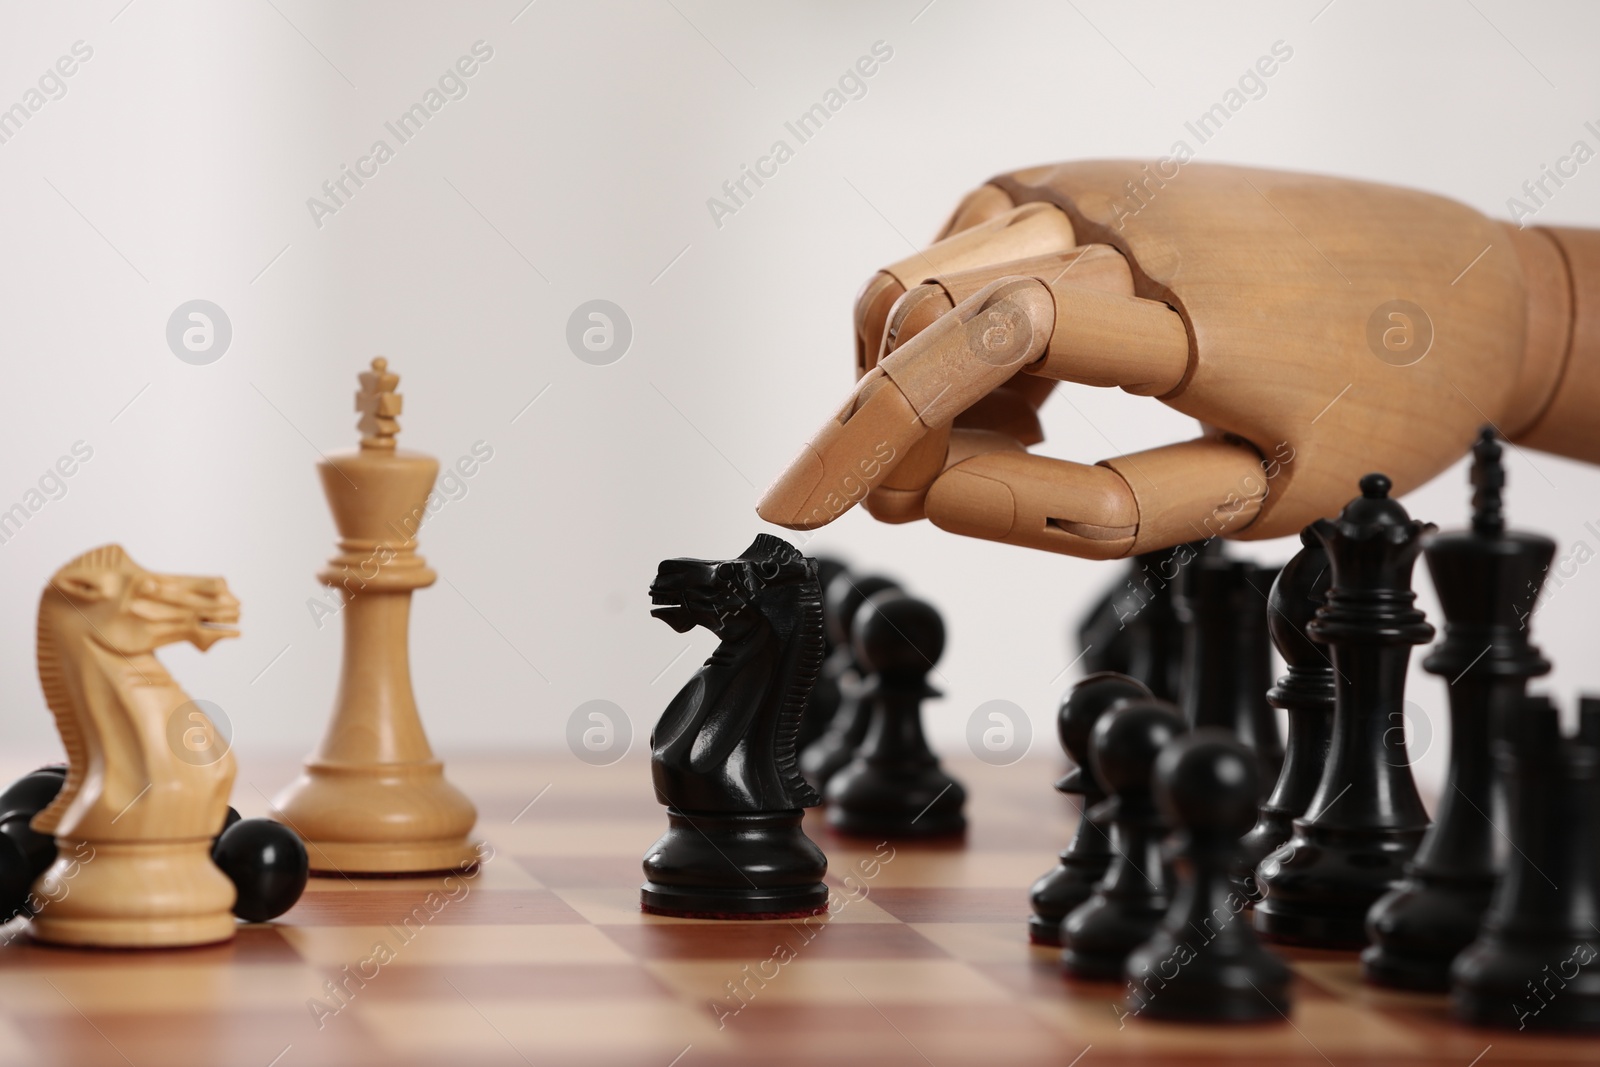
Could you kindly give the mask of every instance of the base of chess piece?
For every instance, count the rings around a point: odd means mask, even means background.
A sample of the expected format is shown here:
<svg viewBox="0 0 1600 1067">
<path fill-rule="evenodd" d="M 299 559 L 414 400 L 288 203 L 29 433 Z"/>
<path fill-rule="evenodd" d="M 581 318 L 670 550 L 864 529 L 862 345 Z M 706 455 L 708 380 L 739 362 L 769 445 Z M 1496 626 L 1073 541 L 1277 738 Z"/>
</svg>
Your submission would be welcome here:
<svg viewBox="0 0 1600 1067">
<path fill-rule="evenodd" d="M 1367 945 L 1366 916 L 1373 903 L 1402 882 L 1407 866 L 1423 837 L 1424 829 L 1363 829 L 1353 832 L 1310 824 L 1299 818 L 1293 838 L 1262 862 L 1258 870 L 1258 882 L 1267 889 L 1266 898 L 1254 907 L 1253 927 L 1264 938 L 1274 942 L 1324 948 L 1361 949 Z"/>
<path fill-rule="evenodd" d="M 826 791 L 828 828 L 845 835 L 879 838 L 920 839 L 960 836 L 966 830 L 964 811 L 965 788 L 942 770 L 935 758 L 923 766 L 885 765 L 860 755 L 831 780 Z"/>
<path fill-rule="evenodd" d="M 1035 882 L 1030 891 L 1030 901 L 1033 912 L 1027 921 L 1030 943 L 1060 947 L 1060 921 L 1074 909 L 1088 900 L 1095 886 L 1105 874 L 1110 854 L 1107 848 L 1103 854 L 1074 854 L 1066 849 L 1060 853 L 1058 865 Z"/>
<path fill-rule="evenodd" d="M 1594 967 L 1599 939 L 1585 940 L 1495 931 L 1463 951 L 1453 964 L 1452 1011 L 1454 1018 L 1469 1025 L 1526 1032 L 1594 1032 L 1600 1029 L 1600 968 Z"/>
<path fill-rule="evenodd" d="M 35 893 L 48 903 L 32 921 L 30 933 L 35 940 L 56 945 L 104 948 L 156 948 L 198 946 L 228 941 L 234 937 L 238 926 L 232 911 L 236 894 L 233 884 L 210 859 L 211 838 L 188 841 L 99 842 L 91 844 L 58 838 L 58 858 L 36 884 Z"/>
<path fill-rule="evenodd" d="M 1385 897 L 1368 912 L 1373 942 L 1361 954 L 1363 977 L 1370 982 L 1395 988 L 1439 992 L 1449 991 L 1451 963 L 1464 947 L 1461 932 L 1467 931 L 1467 944 L 1489 906 L 1495 883 L 1493 878 L 1446 877 L 1421 871 L 1413 865 L 1405 885 Z"/>
<path fill-rule="evenodd" d="M 477 860 L 480 854 L 468 836 L 477 818 L 472 802 L 445 778 L 442 761 L 352 766 L 312 759 L 306 763 L 302 775 L 277 797 L 275 817 L 299 833 L 305 843 L 313 875 L 385 876 L 454 871 Z"/>
<path fill-rule="evenodd" d="M 778 919 L 815 915 L 827 910 L 830 889 L 821 881 L 828 865 L 824 854 L 801 830 L 802 809 L 772 812 L 687 812 L 668 806 L 669 829 L 651 846 L 642 863 L 647 880 L 641 888 L 641 909 L 648 913 L 679 917 L 715 919 Z"/>
</svg>

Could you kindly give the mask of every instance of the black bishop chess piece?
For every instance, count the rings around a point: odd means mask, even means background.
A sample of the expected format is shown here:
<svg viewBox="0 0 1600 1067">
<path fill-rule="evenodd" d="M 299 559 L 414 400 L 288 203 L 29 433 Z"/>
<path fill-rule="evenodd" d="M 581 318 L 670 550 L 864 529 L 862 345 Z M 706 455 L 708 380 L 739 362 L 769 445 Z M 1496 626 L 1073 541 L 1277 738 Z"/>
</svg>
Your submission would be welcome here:
<svg viewBox="0 0 1600 1067">
<path fill-rule="evenodd" d="M 829 583 L 824 598 L 825 632 L 834 645 L 834 653 L 824 666 L 839 687 L 840 701 L 827 726 L 817 739 L 802 749 L 800 763 L 803 776 L 820 795 L 830 778 L 850 762 L 864 739 L 870 722 L 870 709 L 861 696 L 863 672 L 856 659 L 853 631 L 856 615 L 867 599 L 879 593 L 900 588 L 892 579 L 879 576 L 855 576 L 845 571 Z"/>
<path fill-rule="evenodd" d="M 1155 767 L 1155 802 L 1175 831 L 1171 847 L 1178 884 L 1171 906 L 1153 936 L 1128 957 L 1125 974 L 1128 986 L 1123 1013 L 1159 1019 L 1216 1022 L 1278 1021 L 1288 1016 L 1290 972 L 1286 963 L 1260 944 L 1244 912 L 1250 901 L 1233 886 L 1232 874 L 1239 861 L 1239 836 L 1255 822 L 1258 791 L 1257 755 L 1223 728 L 1203 727 L 1173 741 L 1162 750 Z"/>
<path fill-rule="evenodd" d="M 1077 641 L 1085 670 L 1090 673 L 1113 672 L 1125 674 L 1148 686 L 1157 698 L 1176 703 L 1180 700 L 1183 668 L 1183 628 L 1174 608 L 1175 586 L 1183 569 L 1200 556 L 1222 551 L 1215 540 L 1183 544 L 1139 555 L 1130 560 L 1120 584 L 1108 590 L 1077 628 Z"/>
<path fill-rule="evenodd" d="M 921 701 L 940 695 L 925 679 L 942 655 L 946 633 L 939 613 L 932 605 L 897 591 L 883 591 L 869 598 L 859 609 L 852 629 L 856 658 L 865 673 L 862 700 L 871 717 L 868 730 L 852 761 L 829 780 L 826 790 L 828 824 L 844 834 L 894 839 L 945 837 L 965 832 L 965 789 L 943 770 L 925 739 L 921 715 Z"/>
<path fill-rule="evenodd" d="M 855 670 L 848 648 L 841 656 L 835 630 L 827 624 L 831 599 L 832 581 L 848 571 L 844 563 L 830 557 L 816 556 L 819 584 L 823 594 L 824 632 L 824 661 L 803 713 L 798 743 L 801 752 L 820 738 L 837 712 L 842 696 L 840 677 Z"/>
<path fill-rule="evenodd" d="M 1267 596 L 1277 571 L 1214 551 L 1200 555 L 1181 569 L 1172 603 L 1183 629 L 1183 669 L 1180 705 L 1191 729 L 1214 726 L 1227 729 L 1258 756 L 1258 779 L 1263 788 L 1278 778 L 1285 753 L 1276 715 L 1265 695 L 1271 683 L 1271 649 L 1267 620 Z"/>
<path fill-rule="evenodd" d="M 1577 737 L 1563 738 L 1556 709 L 1546 697 L 1528 697 L 1505 719 L 1503 735 L 1494 742 L 1496 772 L 1504 782 L 1509 810 L 1511 849 L 1477 939 L 1456 957 L 1451 968 L 1452 1009 L 1457 1018 L 1470 1024 L 1522 1031 L 1600 1031 L 1600 933 L 1595 924 L 1600 911 L 1600 699 L 1581 700 Z"/>
<path fill-rule="evenodd" d="M 1376 472 L 1360 479 L 1361 496 L 1348 503 L 1336 520 L 1319 520 L 1309 527 L 1325 547 L 1332 569 L 1332 586 L 1306 631 L 1312 639 L 1330 647 L 1335 676 L 1335 706 L 1332 745 L 1321 780 L 1305 815 L 1295 820 L 1292 839 L 1260 864 L 1256 875 L 1264 898 L 1253 910 L 1256 930 L 1272 940 L 1326 948 L 1360 948 L 1366 944 L 1365 917 L 1373 902 L 1398 884 L 1428 825 L 1427 813 L 1416 790 L 1405 745 L 1404 691 L 1410 646 L 1431 640 L 1433 629 L 1415 606 L 1410 577 L 1424 537 L 1436 527 L 1411 519 L 1402 505 L 1389 498 L 1390 478 Z"/>
<path fill-rule="evenodd" d="M 1448 773 L 1436 814 L 1400 886 L 1383 896 L 1368 913 L 1367 930 L 1372 943 L 1362 954 L 1364 978 L 1377 984 L 1441 992 L 1448 989 L 1451 960 L 1475 938 L 1496 881 L 1498 834 L 1491 817 L 1497 806 L 1493 797 L 1491 741 L 1495 729 L 1520 705 L 1529 678 L 1547 673 L 1551 666 L 1531 644 L 1527 620 L 1557 546 L 1549 537 L 1505 530 L 1501 495 L 1505 480 L 1501 447 L 1492 428 L 1485 428 L 1473 449 L 1474 510 L 1470 530 L 1441 533 L 1427 539 L 1423 550 L 1445 621 L 1443 638 L 1424 661 L 1423 668 L 1448 682 L 1451 742 Z"/>
<path fill-rule="evenodd" d="M 1095 775 L 1110 796 L 1088 816 L 1110 826 L 1112 857 L 1105 874 L 1087 901 L 1068 914 L 1061 925 L 1062 967 L 1072 977 L 1114 981 L 1122 975 L 1128 955 L 1151 937 L 1171 904 L 1172 877 L 1161 848 L 1168 828 L 1151 795 L 1153 769 L 1161 749 L 1187 729 L 1177 708 L 1160 700 L 1134 699 L 1121 701 L 1101 716 L 1091 732 L 1090 759 Z"/>
<path fill-rule="evenodd" d="M 700 918 L 741 919 L 813 915 L 827 907 L 826 858 L 800 827 L 804 808 L 820 802 L 799 772 L 796 743 L 801 715 L 823 658 L 822 601 L 816 565 L 783 540 L 762 533 L 740 557 L 726 561 L 673 559 L 662 562 L 650 591 L 654 615 L 682 634 L 700 625 L 718 636 L 721 642 L 697 673 L 669 703 L 651 735 L 652 773 L 657 799 L 667 806 L 669 828 L 645 855 L 641 905 L 646 912 Z"/>
<path fill-rule="evenodd" d="M 1059 742 L 1075 766 L 1054 785 L 1058 793 L 1081 796 L 1079 821 L 1072 840 L 1059 856 L 1057 865 L 1035 882 L 1030 892 L 1029 936 L 1033 943 L 1060 946 L 1060 924 L 1067 914 L 1086 901 L 1104 874 L 1112 856 L 1107 829 L 1088 818 L 1088 812 L 1107 798 L 1089 763 L 1090 735 L 1098 719 L 1122 699 L 1154 699 L 1148 687 L 1127 675 L 1108 671 L 1089 675 L 1077 682 L 1062 700 L 1056 721 Z"/>
<path fill-rule="evenodd" d="M 1332 574 L 1324 548 L 1308 528 L 1301 533 L 1302 549 L 1282 568 L 1269 593 L 1267 624 L 1271 639 L 1287 666 L 1287 671 L 1265 695 L 1269 705 L 1286 711 L 1288 726 L 1283 766 L 1270 796 L 1260 805 L 1257 823 L 1240 841 L 1241 861 L 1236 877 L 1253 901 L 1260 896 L 1254 873 L 1261 861 L 1292 837 L 1294 819 L 1303 816 L 1318 786 L 1328 755 L 1334 710 L 1334 676 L 1329 652 L 1312 642 L 1304 630 L 1325 600 Z"/>
</svg>

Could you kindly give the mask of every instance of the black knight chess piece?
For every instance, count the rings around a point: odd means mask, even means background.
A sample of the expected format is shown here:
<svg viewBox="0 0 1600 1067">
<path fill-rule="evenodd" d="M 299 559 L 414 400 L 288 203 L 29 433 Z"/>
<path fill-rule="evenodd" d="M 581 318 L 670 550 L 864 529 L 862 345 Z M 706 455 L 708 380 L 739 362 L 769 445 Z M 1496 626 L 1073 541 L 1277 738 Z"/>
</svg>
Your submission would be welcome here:
<svg viewBox="0 0 1600 1067">
<path fill-rule="evenodd" d="M 870 726 L 853 760 L 829 781 L 826 791 L 828 825 L 841 833 L 891 839 L 942 837 L 964 832 L 965 789 L 942 769 L 925 738 L 921 718 L 921 701 L 940 694 L 925 681 L 943 652 L 946 631 L 938 611 L 931 605 L 896 591 L 884 591 L 873 596 L 858 610 L 853 629 L 856 658 L 865 675 L 861 700 L 870 713 Z"/>
<path fill-rule="evenodd" d="M 830 557 L 816 556 L 819 584 L 823 595 L 824 631 L 824 661 L 803 713 L 798 745 L 801 752 L 821 737 L 837 712 L 842 696 L 840 676 L 855 669 L 848 648 L 841 655 L 835 631 L 828 623 L 832 582 L 848 570 L 843 563 Z"/>
<path fill-rule="evenodd" d="M 1241 859 L 1238 880 L 1253 901 L 1259 896 L 1254 870 L 1264 858 L 1291 838 L 1294 819 L 1304 815 L 1319 784 L 1328 755 L 1334 709 L 1334 675 L 1328 652 L 1311 641 L 1304 629 L 1324 602 L 1331 579 L 1331 568 L 1321 543 L 1308 528 L 1301 533 L 1302 549 L 1283 567 L 1269 592 L 1267 624 L 1271 639 L 1289 669 L 1265 695 L 1270 705 L 1287 711 L 1288 731 L 1282 769 L 1270 796 L 1260 805 L 1257 823 L 1240 841 Z"/>
<path fill-rule="evenodd" d="M 1531 644 L 1526 621 L 1557 545 L 1547 537 L 1506 530 L 1500 501 L 1505 475 L 1494 429 L 1486 428 L 1474 448 L 1474 512 L 1470 530 L 1446 532 L 1429 538 L 1423 549 L 1445 620 L 1444 637 L 1423 662 L 1424 669 L 1447 680 L 1451 742 L 1448 777 L 1440 796 L 1436 818 L 1420 845 L 1403 884 L 1380 899 L 1368 913 L 1367 928 L 1372 943 L 1362 955 L 1364 978 L 1382 985 L 1440 991 L 1448 990 L 1450 962 L 1474 939 L 1491 897 L 1497 873 L 1491 745 L 1494 730 L 1520 705 L 1529 678 L 1548 673 L 1550 665 Z"/>
<path fill-rule="evenodd" d="M 1321 779 L 1305 815 L 1295 820 L 1291 841 L 1266 858 L 1257 870 L 1263 899 L 1253 911 L 1256 930 L 1272 940 L 1328 948 L 1364 947 L 1366 912 L 1377 899 L 1397 885 L 1429 824 L 1415 785 L 1405 747 L 1404 690 L 1410 647 L 1431 639 L 1434 630 L 1415 606 L 1410 577 L 1424 536 L 1436 528 L 1412 519 L 1399 503 L 1389 498 L 1390 480 L 1382 474 L 1368 474 L 1360 480 L 1361 496 L 1348 503 L 1337 520 L 1319 520 L 1310 527 L 1326 549 L 1332 569 L 1332 586 L 1306 632 L 1331 650 L 1336 686 L 1332 747 Z"/>
<path fill-rule="evenodd" d="M 1182 717 L 1174 706 L 1159 700 L 1134 699 L 1120 702 L 1101 716 L 1091 732 L 1090 759 L 1095 775 L 1110 796 L 1089 815 L 1110 825 L 1113 856 L 1105 874 L 1087 901 L 1069 913 L 1061 925 L 1062 967 L 1072 977 L 1113 981 L 1122 975 L 1128 955 L 1152 935 L 1170 906 L 1172 877 L 1161 851 L 1167 827 L 1152 797 L 1152 772 L 1160 750 L 1186 730 Z"/>
<path fill-rule="evenodd" d="M 801 752 L 800 767 L 804 778 L 821 794 L 831 778 L 851 761 L 866 736 L 871 717 L 871 706 L 863 699 L 861 691 L 864 672 L 857 661 L 853 639 L 853 627 L 860 608 L 867 599 L 881 592 L 900 589 L 894 580 L 879 576 L 853 576 L 847 572 L 835 577 L 829 584 L 825 599 L 825 630 L 836 647 L 825 666 L 840 689 L 840 702 L 826 729 Z"/>
<path fill-rule="evenodd" d="M 1468 1024 L 1522 1031 L 1600 1031 L 1600 933 L 1595 924 L 1600 911 L 1600 699 L 1581 700 L 1578 736 L 1562 738 L 1556 709 L 1546 697 L 1527 697 L 1505 720 L 1503 734 L 1493 742 L 1496 772 L 1504 783 L 1510 815 L 1510 853 L 1477 939 L 1454 959 L 1451 969 L 1452 1005 L 1455 1016 Z"/>
<path fill-rule="evenodd" d="M 1271 681 L 1271 650 L 1267 620 L 1267 595 L 1277 573 L 1248 561 L 1212 552 L 1200 556 L 1181 569 L 1172 603 L 1183 629 L 1183 672 L 1180 704 L 1191 729 L 1214 726 L 1229 730 L 1258 756 L 1258 780 L 1264 788 L 1279 777 L 1284 753 L 1276 716 L 1266 697 Z"/>
<path fill-rule="evenodd" d="M 644 911 L 679 916 L 740 919 L 810 915 L 827 907 L 826 858 L 800 827 L 804 808 L 820 802 L 799 771 L 796 746 L 801 715 L 823 658 L 822 601 L 815 563 L 778 538 L 762 533 L 739 558 L 723 562 L 676 558 L 662 562 L 651 588 L 652 614 L 682 633 L 701 625 L 718 636 L 722 642 L 666 708 L 651 735 L 652 770 L 657 799 L 668 807 L 669 829 L 645 855 L 641 900 Z"/>
<path fill-rule="evenodd" d="M 1277 1021 L 1288 1016 L 1290 973 L 1288 965 L 1261 945 L 1243 912 L 1250 901 L 1235 889 L 1231 876 L 1239 861 L 1239 835 L 1253 824 L 1257 810 L 1257 755 L 1225 729 L 1207 726 L 1175 740 L 1162 750 L 1155 767 L 1155 798 L 1160 809 L 1174 830 L 1173 849 L 1178 885 L 1171 906 L 1153 936 L 1128 956 L 1125 1013 L 1170 1020 L 1230 1022 Z"/>
<path fill-rule="evenodd" d="M 1035 882 L 1030 891 L 1032 913 L 1027 924 L 1032 943 L 1060 946 L 1060 924 L 1067 914 L 1086 901 L 1104 874 L 1112 856 L 1107 828 L 1089 819 L 1088 812 L 1107 798 L 1104 788 L 1095 777 L 1089 761 L 1090 735 L 1097 721 L 1110 708 L 1123 699 L 1154 699 L 1147 686 L 1126 675 L 1108 671 L 1091 674 L 1076 683 L 1061 701 L 1057 719 L 1058 736 L 1062 747 L 1076 765 L 1054 785 L 1058 793 L 1081 796 L 1079 821 L 1072 840 L 1059 856 L 1057 865 Z"/>
</svg>

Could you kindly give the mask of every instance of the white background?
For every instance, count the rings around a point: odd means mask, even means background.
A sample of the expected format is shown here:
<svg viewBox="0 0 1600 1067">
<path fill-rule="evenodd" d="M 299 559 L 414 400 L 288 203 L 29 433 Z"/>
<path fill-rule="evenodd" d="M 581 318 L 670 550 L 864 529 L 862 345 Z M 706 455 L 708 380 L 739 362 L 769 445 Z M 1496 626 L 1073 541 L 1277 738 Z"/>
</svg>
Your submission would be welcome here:
<svg viewBox="0 0 1600 1067">
<path fill-rule="evenodd" d="M 46 754 L 56 747 L 32 662 L 37 591 L 74 553 L 114 539 L 150 570 L 224 575 L 243 603 L 244 636 L 201 655 L 185 645 L 162 655 L 189 693 L 226 709 L 240 753 L 310 749 L 330 710 L 341 640 L 337 621 L 319 630 L 307 605 L 335 535 L 313 468 L 319 453 L 354 446 L 354 375 L 377 353 L 402 375 L 404 444 L 450 461 L 485 440 L 495 457 L 423 530 L 422 552 L 448 581 L 416 595 L 412 642 L 418 698 L 436 747 L 559 746 L 571 710 L 589 699 L 612 699 L 631 715 L 637 743 L 713 642 L 704 632 L 681 637 L 648 616 L 647 584 L 662 557 L 736 555 L 762 526 L 752 509 L 759 492 L 849 390 L 852 297 L 873 270 L 929 239 L 963 193 L 998 171 L 1067 158 L 1160 156 L 1279 39 L 1294 55 L 1198 157 L 1386 180 L 1451 195 L 1492 214 L 1600 119 L 1600 8 L 1527 2 L 1186 4 L 889 2 L 804 4 L 504 2 L 497 3 L 110 2 L 6 8 L 0 19 L 0 106 L 10 106 L 80 39 L 94 55 L 0 150 L 0 354 L 0 510 L 18 500 L 79 439 L 94 456 L 0 551 L 0 705 L 6 746 Z M 897 577 L 944 608 L 951 638 L 928 721 L 941 748 L 960 749 L 968 714 L 987 699 L 1021 704 L 1045 746 L 1072 655 L 1067 633 L 1116 568 L 953 537 L 923 524 L 889 528 L 856 511 L 810 543 Z M 1191 435 L 1189 421 L 1149 400 L 1081 388 L 1045 409 L 1050 452 L 1087 461 Z M 1514 523 L 1600 549 L 1600 472 L 1538 453 L 1510 460 Z M 494 50 L 467 87 L 334 215 L 315 225 L 305 202 L 384 131 L 480 39 Z M 716 226 L 705 204 L 879 40 L 894 58 L 734 216 Z M 1600 685 L 1593 570 L 1580 568 L 1537 618 L 1536 636 L 1558 665 L 1548 687 L 1567 703 Z M 594 297 L 621 304 L 634 324 L 631 350 L 611 367 L 580 363 L 564 341 L 568 314 Z M 216 301 L 232 319 L 232 348 L 209 367 L 180 363 L 164 341 L 168 315 L 194 297 Z M 1600 162 L 1568 181 L 1537 221 L 1600 226 Z M 1466 490 L 1460 467 L 1408 498 L 1413 514 L 1450 526 L 1464 521 Z M 1434 726 L 1422 773 L 1436 780 L 1444 756 L 1443 682 L 1416 670 L 1410 692 Z M 1282 562 L 1295 545 L 1285 541 L 1244 545 L 1247 555 Z"/>
</svg>

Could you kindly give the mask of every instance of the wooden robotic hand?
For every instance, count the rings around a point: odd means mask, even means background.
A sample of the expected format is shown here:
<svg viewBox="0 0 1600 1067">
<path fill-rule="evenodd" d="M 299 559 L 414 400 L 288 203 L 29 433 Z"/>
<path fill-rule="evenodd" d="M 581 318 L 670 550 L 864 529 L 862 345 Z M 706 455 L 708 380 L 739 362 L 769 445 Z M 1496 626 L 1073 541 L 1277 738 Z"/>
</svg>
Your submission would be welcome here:
<svg viewBox="0 0 1600 1067">
<path fill-rule="evenodd" d="M 858 384 L 846 402 L 771 486 L 757 508 L 765 520 L 793 529 L 816 529 L 861 501 L 881 521 L 923 519 L 952 532 L 1091 558 L 1114 558 L 1214 536 L 1269 538 L 1294 533 L 1313 519 L 1337 513 L 1363 473 L 1382 469 L 1400 494 L 1429 480 L 1463 454 L 1486 421 L 1515 443 L 1600 463 L 1600 230 L 1518 229 L 1438 196 L 1365 182 L 1219 165 L 1102 161 L 1044 167 L 1000 176 L 965 198 L 937 243 L 871 278 L 856 304 Z M 1154 398 L 1201 421 L 1202 437 L 1087 465 L 1026 452 L 1043 438 L 1036 411 L 1058 380 L 1122 390 Z"/>
</svg>

